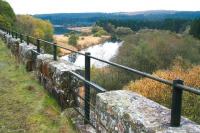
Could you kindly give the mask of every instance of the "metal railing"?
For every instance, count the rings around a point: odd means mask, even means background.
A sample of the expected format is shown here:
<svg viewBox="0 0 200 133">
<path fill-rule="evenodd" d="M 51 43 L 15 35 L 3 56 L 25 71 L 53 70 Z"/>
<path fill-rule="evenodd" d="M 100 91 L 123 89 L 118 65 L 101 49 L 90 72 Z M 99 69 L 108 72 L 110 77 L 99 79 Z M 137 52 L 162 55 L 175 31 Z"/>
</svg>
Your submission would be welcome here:
<svg viewBox="0 0 200 133">
<path fill-rule="evenodd" d="M 19 37 L 21 42 L 23 42 L 23 40 L 26 40 L 29 46 L 29 42 L 30 38 L 35 39 L 36 41 L 35 45 L 37 46 L 37 52 L 40 53 L 40 43 L 42 42 L 47 44 L 53 46 L 53 50 L 52 52 L 54 61 L 55 60 L 57 60 L 57 47 L 64 49 L 77 54 L 85 56 L 85 78 L 80 75 L 76 73 L 71 71 L 70 73 L 76 77 L 84 82 L 85 90 L 85 95 L 84 99 L 85 103 L 84 111 L 84 115 L 82 114 L 84 117 L 85 124 L 88 124 L 90 120 L 90 106 L 91 108 L 90 101 L 90 91 L 91 87 L 95 89 L 98 92 L 103 92 L 107 91 L 103 88 L 90 81 L 90 69 L 91 71 L 90 64 L 90 60 L 93 59 L 101 62 L 106 63 L 117 68 L 122 69 L 129 72 L 148 78 L 170 86 L 172 87 L 172 97 L 171 114 L 171 118 L 170 125 L 173 127 L 179 127 L 180 125 L 181 119 L 181 115 L 182 95 L 183 91 L 185 91 L 198 95 L 200 95 L 200 90 L 196 88 L 189 87 L 184 85 L 184 81 L 180 80 L 181 79 L 176 79 L 172 81 L 166 80 L 138 70 L 125 66 L 109 61 L 104 60 L 91 56 L 89 52 L 84 54 L 80 52 L 60 46 L 54 43 L 46 41 L 41 39 L 26 35 L 3 28 L 1 29 L 13 37 Z"/>
</svg>

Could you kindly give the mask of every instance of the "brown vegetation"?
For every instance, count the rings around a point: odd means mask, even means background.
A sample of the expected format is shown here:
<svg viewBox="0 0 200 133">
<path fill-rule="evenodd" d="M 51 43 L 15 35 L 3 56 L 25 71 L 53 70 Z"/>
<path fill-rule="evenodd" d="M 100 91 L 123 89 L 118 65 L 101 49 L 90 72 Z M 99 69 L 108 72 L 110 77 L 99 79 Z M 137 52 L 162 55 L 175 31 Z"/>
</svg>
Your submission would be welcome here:
<svg viewBox="0 0 200 133">
<path fill-rule="evenodd" d="M 143 79 L 132 81 L 125 87 L 124 88 L 132 91 L 137 92 L 146 97 L 166 106 L 170 108 L 171 106 L 171 87 L 153 80 L 147 78 L 143 78 Z M 180 79 L 184 80 L 184 84 L 189 86 L 196 87 L 196 88 L 200 87 L 200 66 L 194 66 L 185 70 L 180 64 L 176 65 L 174 66 L 169 70 L 159 70 L 152 74 L 156 76 L 169 80 Z M 200 103 L 200 97 L 194 94 L 189 93 L 184 91 L 183 96 L 183 107 L 182 105 L 183 111 L 183 115 L 199 123 L 200 123 L 199 114 L 200 116 L 200 109 L 199 111 Z"/>
<path fill-rule="evenodd" d="M 87 48 L 91 46 L 96 45 L 102 43 L 110 38 L 109 36 L 95 37 L 91 35 L 87 36 L 79 36 L 79 38 L 78 42 L 76 46 L 69 45 L 68 42 L 69 37 L 67 37 L 63 35 L 54 35 L 54 39 L 57 44 L 64 47 L 77 51 Z M 71 53 L 70 51 L 62 49 L 60 49 L 61 53 L 61 55 L 63 55 Z"/>
<path fill-rule="evenodd" d="M 92 29 L 92 27 L 69 27 L 71 28 L 67 28 L 67 29 L 80 32 L 85 33 L 91 33 Z"/>
</svg>

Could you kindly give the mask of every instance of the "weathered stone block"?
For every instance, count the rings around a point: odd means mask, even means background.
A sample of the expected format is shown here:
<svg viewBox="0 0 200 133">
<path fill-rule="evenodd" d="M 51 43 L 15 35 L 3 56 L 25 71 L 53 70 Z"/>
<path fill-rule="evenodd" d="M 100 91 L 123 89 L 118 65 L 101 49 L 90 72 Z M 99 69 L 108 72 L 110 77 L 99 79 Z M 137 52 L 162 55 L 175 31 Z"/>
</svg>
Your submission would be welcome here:
<svg viewBox="0 0 200 133">
<path fill-rule="evenodd" d="M 36 73 L 39 79 L 40 78 L 44 75 L 45 75 L 44 72 L 44 67 L 43 69 L 44 64 L 48 64 L 46 63 L 54 61 L 53 60 L 53 56 L 49 54 L 41 54 L 37 56 L 36 61 Z"/>
<path fill-rule="evenodd" d="M 12 36 L 7 34 L 6 36 L 5 43 L 9 49 L 9 42 L 11 38 L 12 40 Z"/>
<path fill-rule="evenodd" d="M 2 31 L 0 31 L 0 37 L 4 40 L 7 45 L 11 50 L 12 54 L 16 56 L 17 57 L 18 57 L 19 47 L 20 40 L 15 38 L 11 38 L 13 37 L 9 35 Z"/>
<path fill-rule="evenodd" d="M 5 33 L 4 31 L 0 30 L 0 37 L 2 38 Z"/>
<path fill-rule="evenodd" d="M 53 75 L 53 82 L 57 90 L 64 91 L 65 103 L 65 107 L 68 107 L 73 106 L 77 104 L 77 97 L 74 93 L 78 92 L 79 87 L 82 86 L 82 82 L 78 79 L 72 75 L 71 74 L 69 71 L 74 71 L 78 73 L 79 73 L 80 70 L 81 69 L 65 61 L 60 60 L 58 64 L 52 64 L 51 69 L 51 70 L 55 70 L 54 74 Z"/>
<path fill-rule="evenodd" d="M 123 132 L 130 133 L 169 133 L 173 132 L 174 133 L 196 133 L 200 132 L 200 126 L 194 123 L 187 119 L 182 117 L 181 122 L 181 127 L 177 128 L 173 128 L 169 126 L 170 124 L 170 110 L 136 93 L 122 90 L 118 91 L 114 91 L 103 93 L 98 94 L 97 96 L 96 103 L 97 112 L 98 123 L 97 121 L 99 131 L 102 132 L 125 133 Z M 101 123 L 107 128 L 107 132 L 103 127 L 100 123 Z"/>
<path fill-rule="evenodd" d="M 40 54 L 42 55 L 38 55 L 36 61 L 36 65 L 37 75 L 43 85 L 47 90 L 50 93 L 57 99 L 63 108 L 69 106 L 70 106 L 71 103 L 75 102 L 77 98 L 74 95 L 72 91 L 73 90 L 77 89 L 80 85 L 80 81 L 70 74 L 69 71 L 78 71 L 80 68 L 75 67 L 74 65 L 70 64 L 65 61 L 59 59 L 56 61 L 53 60 L 53 56 L 48 54 Z"/>
<path fill-rule="evenodd" d="M 32 71 L 35 67 L 35 63 L 34 52 L 33 54 L 32 50 L 36 50 L 36 46 L 35 46 L 31 44 L 27 45 L 26 43 L 20 43 L 19 46 L 19 57 L 20 61 L 26 65 L 27 71 Z"/>
<path fill-rule="evenodd" d="M 16 56 L 17 58 L 19 55 L 19 46 L 20 40 L 18 39 L 11 38 L 9 42 L 10 43 L 10 47 L 12 54 Z"/>
<path fill-rule="evenodd" d="M 1 38 L 4 40 L 2 41 L 6 41 L 6 33 L 1 30 L 0 31 L 0 38 Z"/>
<path fill-rule="evenodd" d="M 20 55 L 22 58 L 31 59 L 32 59 L 32 50 L 36 50 L 36 46 L 35 46 L 31 44 L 27 45 L 26 43 L 23 43 L 19 44 L 19 49 Z"/>
</svg>

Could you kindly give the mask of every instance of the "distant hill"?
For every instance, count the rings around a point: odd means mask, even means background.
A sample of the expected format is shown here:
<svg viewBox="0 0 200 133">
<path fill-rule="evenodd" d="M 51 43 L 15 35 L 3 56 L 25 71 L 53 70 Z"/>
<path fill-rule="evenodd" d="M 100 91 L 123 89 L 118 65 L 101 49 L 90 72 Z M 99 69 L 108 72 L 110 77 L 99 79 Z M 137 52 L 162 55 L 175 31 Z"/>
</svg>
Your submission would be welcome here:
<svg viewBox="0 0 200 133">
<path fill-rule="evenodd" d="M 124 15 L 113 13 L 62 13 L 58 14 L 48 14 L 34 15 L 37 17 L 43 19 L 48 20 L 54 24 L 54 25 L 58 25 L 73 26 L 85 26 L 90 25 L 101 19 L 115 19 L 122 18 L 128 15 Z"/>
<path fill-rule="evenodd" d="M 117 19 L 124 20 L 128 19 L 151 20 L 160 20 L 168 18 L 185 19 L 193 19 L 200 18 L 200 11 L 174 11 L 160 10 L 156 10 L 154 11 L 134 12 L 129 12 L 109 13 L 69 13 L 49 14 L 44 14 L 34 15 L 37 17 L 43 19 L 48 20 L 54 24 L 55 25 L 74 26 L 85 26 L 93 24 L 97 21 L 103 19 Z"/>
<path fill-rule="evenodd" d="M 121 14 L 131 16 L 136 19 L 146 19 L 150 20 L 161 19 L 171 18 L 180 19 L 195 19 L 200 17 L 200 11 L 175 11 L 159 10 L 152 10 L 152 11 L 136 12 L 121 13 Z"/>
</svg>

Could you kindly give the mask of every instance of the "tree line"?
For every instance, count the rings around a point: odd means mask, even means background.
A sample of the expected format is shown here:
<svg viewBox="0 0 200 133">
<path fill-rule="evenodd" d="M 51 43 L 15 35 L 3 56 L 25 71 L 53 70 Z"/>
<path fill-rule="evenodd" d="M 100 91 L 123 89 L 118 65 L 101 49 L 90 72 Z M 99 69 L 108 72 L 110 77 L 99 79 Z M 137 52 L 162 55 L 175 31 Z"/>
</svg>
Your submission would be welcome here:
<svg viewBox="0 0 200 133">
<path fill-rule="evenodd" d="M 175 19 L 167 18 L 169 19 L 159 20 L 154 20 L 156 21 L 150 20 L 133 20 L 135 19 L 127 20 L 119 20 L 115 19 L 105 20 L 99 20 L 96 24 L 102 27 L 108 32 L 112 32 L 113 27 L 127 27 L 133 30 L 134 31 L 138 31 L 142 29 L 156 29 L 165 30 L 169 30 L 173 32 L 180 33 L 184 32 L 188 28 L 190 28 L 189 33 L 195 37 L 200 38 L 200 19 L 196 19 L 192 20 L 188 19 Z"/>
</svg>

